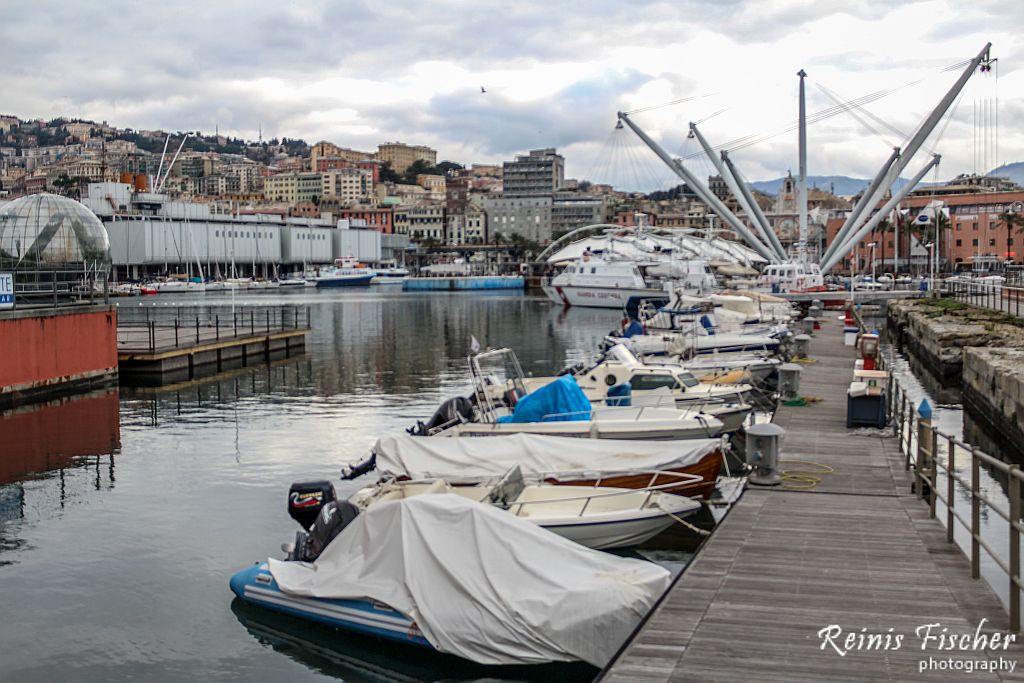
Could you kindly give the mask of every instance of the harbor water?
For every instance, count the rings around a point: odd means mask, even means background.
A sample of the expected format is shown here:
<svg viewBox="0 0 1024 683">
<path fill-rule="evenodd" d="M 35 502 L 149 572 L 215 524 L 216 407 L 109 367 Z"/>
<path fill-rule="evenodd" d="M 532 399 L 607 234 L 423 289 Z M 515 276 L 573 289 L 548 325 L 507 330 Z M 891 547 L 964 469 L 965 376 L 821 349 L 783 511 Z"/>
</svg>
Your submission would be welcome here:
<svg viewBox="0 0 1024 683">
<path fill-rule="evenodd" d="M 484 346 L 514 346 L 527 373 L 547 375 L 589 355 L 620 317 L 616 310 L 558 309 L 543 298 L 512 291 L 480 293 L 407 293 L 374 288 L 358 290 L 271 292 L 242 295 L 170 296 L 120 300 L 123 319 L 172 314 L 173 308 L 230 310 L 254 306 L 291 304 L 309 307 L 312 327 L 304 355 L 164 388 L 126 387 L 17 411 L 0 418 L 0 581 L 4 587 L 0 623 L 2 680 L 153 681 L 198 680 L 302 681 L 471 680 L 486 678 L 589 680 L 595 672 L 590 666 L 482 670 L 455 660 L 342 634 L 234 604 L 228 586 L 229 575 L 253 562 L 281 555 L 279 545 L 292 539 L 296 526 L 286 513 L 287 486 L 295 480 L 332 479 L 343 496 L 364 482 L 337 482 L 340 465 L 364 458 L 378 436 L 428 418 L 443 399 L 468 391 L 466 359 L 473 336 Z M 678 570 L 686 555 L 659 555 Z"/>
</svg>

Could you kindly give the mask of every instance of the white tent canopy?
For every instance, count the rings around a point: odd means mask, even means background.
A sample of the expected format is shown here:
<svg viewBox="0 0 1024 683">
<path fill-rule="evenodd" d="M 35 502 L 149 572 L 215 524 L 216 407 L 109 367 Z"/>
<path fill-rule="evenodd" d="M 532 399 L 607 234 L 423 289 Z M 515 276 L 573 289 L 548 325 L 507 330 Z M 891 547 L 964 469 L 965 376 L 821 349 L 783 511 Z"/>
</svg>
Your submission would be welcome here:
<svg viewBox="0 0 1024 683">
<path fill-rule="evenodd" d="M 673 259 L 702 259 L 712 262 L 738 263 L 747 266 L 766 263 L 765 259 L 750 248 L 738 242 L 717 237 L 709 238 L 680 231 L 673 234 L 652 233 L 648 231 L 638 234 L 608 229 L 603 234 L 594 235 L 569 243 L 547 257 L 549 263 L 560 263 L 577 259 L 589 248 L 590 252 L 607 255 L 614 254 L 627 259 L 641 261 L 667 261 Z"/>
<path fill-rule="evenodd" d="M 570 439 L 563 437 L 520 433 L 506 436 L 415 437 L 405 434 L 396 434 L 382 437 L 373 448 L 377 468 L 382 474 L 413 479 L 443 478 L 452 481 L 468 481 L 500 475 L 518 464 L 524 475 L 566 473 L 558 479 L 571 481 L 574 473 L 578 479 L 590 478 L 596 473 L 662 470 L 673 469 L 693 464 L 721 447 L 719 439 L 701 439 L 654 441 L 603 439 Z"/>
<path fill-rule="evenodd" d="M 323 552 L 315 563 L 268 561 L 271 572 L 283 592 L 300 596 L 331 599 L 366 598 L 382 602 L 411 618 L 435 649 L 484 664 L 517 664 L 580 660 L 603 667 L 667 587 L 670 579 L 668 571 L 647 561 L 621 558 L 581 546 L 506 512 L 450 494 L 434 494 L 374 505 L 355 519 Z"/>
</svg>

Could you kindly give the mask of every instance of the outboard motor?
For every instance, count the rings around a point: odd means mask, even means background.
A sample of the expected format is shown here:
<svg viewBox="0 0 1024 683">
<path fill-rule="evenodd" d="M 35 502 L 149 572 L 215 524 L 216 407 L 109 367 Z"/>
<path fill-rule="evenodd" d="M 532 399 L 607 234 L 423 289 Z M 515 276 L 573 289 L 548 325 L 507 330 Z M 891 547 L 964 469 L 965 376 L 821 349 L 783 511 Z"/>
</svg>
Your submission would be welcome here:
<svg viewBox="0 0 1024 683">
<path fill-rule="evenodd" d="M 355 505 L 347 501 L 332 501 L 323 507 L 309 532 L 297 532 L 296 541 L 292 559 L 307 562 L 314 562 L 329 544 L 335 538 L 358 516 L 359 510 Z"/>
<path fill-rule="evenodd" d="M 458 396 L 444 402 L 427 423 L 418 422 L 416 426 L 407 430 L 411 435 L 420 436 L 426 436 L 440 427 L 452 424 L 472 421 L 473 411 L 473 402 L 466 397 Z"/>
<path fill-rule="evenodd" d="M 323 507 L 336 499 L 335 491 L 332 482 L 325 480 L 320 481 L 298 482 L 291 484 L 288 495 L 288 513 L 305 530 L 309 530 L 317 519 Z"/>
</svg>

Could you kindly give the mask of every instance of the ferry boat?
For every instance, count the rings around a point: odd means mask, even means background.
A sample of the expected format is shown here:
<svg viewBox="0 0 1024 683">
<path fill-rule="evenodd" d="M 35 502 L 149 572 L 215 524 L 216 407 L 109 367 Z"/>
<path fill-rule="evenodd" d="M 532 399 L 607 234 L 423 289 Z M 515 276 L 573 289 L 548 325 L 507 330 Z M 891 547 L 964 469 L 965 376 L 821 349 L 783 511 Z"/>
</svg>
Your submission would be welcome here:
<svg viewBox="0 0 1024 683">
<path fill-rule="evenodd" d="M 372 279 L 371 284 L 376 285 L 383 285 L 392 284 L 401 285 L 409 275 L 409 270 L 399 267 L 390 267 L 385 269 L 377 269 L 375 277 Z"/>
<path fill-rule="evenodd" d="M 826 291 L 823 277 L 818 264 L 807 262 L 790 262 L 767 265 L 758 281 L 761 289 L 773 293 L 782 293 L 813 292 Z"/>
<path fill-rule="evenodd" d="M 667 296 L 677 288 L 698 295 L 708 294 L 716 287 L 716 281 L 707 261 L 699 259 L 660 260 L 636 260 L 624 257 L 598 256 L 585 251 L 580 258 L 572 262 L 559 274 L 543 285 L 544 292 L 553 302 L 569 306 L 621 309 L 634 297 Z"/>
<path fill-rule="evenodd" d="M 333 266 L 321 269 L 319 274 L 313 278 L 316 287 L 321 288 L 352 286 L 364 286 L 369 285 L 376 275 L 375 271 L 358 262 L 355 257 L 343 257 L 335 260 Z"/>
</svg>

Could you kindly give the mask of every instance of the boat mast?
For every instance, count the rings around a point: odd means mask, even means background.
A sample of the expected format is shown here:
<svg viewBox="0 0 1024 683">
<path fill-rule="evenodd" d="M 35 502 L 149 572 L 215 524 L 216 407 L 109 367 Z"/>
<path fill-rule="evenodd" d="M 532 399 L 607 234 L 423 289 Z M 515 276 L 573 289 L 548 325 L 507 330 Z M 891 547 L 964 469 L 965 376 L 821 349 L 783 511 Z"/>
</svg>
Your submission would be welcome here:
<svg viewBox="0 0 1024 683">
<path fill-rule="evenodd" d="M 780 254 L 781 260 L 786 260 L 786 253 L 770 223 L 758 204 L 748 184 L 734 166 L 726 150 L 722 150 L 720 154 L 722 163 L 732 176 L 754 214 L 754 218 L 761 226 L 775 251 Z"/>
<path fill-rule="evenodd" d="M 801 262 L 806 261 L 806 254 L 808 231 L 807 164 L 807 143 L 806 120 L 805 87 L 806 72 L 802 68 L 797 74 L 799 78 L 799 119 L 798 126 L 799 132 L 798 136 L 799 148 L 799 181 L 798 192 L 799 230 L 798 255 Z"/>
<path fill-rule="evenodd" d="M 932 159 L 909 181 L 878 211 L 842 246 L 837 249 L 821 268 L 822 273 L 826 272 L 833 267 L 864 239 L 898 204 L 905 197 L 910 193 L 931 169 L 941 161 L 941 155 L 934 155 Z"/>
<path fill-rule="evenodd" d="M 730 191 L 737 200 L 764 243 L 774 251 L 778 252 L 776 259 L 785 260 L 785 252 L 778 250 L 768 234 L 770 228 L 762 224 L 748 201 L 748 195 L 744 193 L 739 185 L 739 180 L 733 176 L 731 168 L 725 166 L 722 160 L 715 152 L 699 130 L 696 124 L 691 122 L 690 131 L 697 140 L 705 153 L 718 173 L 726 183 Z"/>
<path fill-rule="evenodd" d="M 906 167 L 956 99 L 969 79 L 980 65 L 991 63 L 989 54 L 991 43 L 987 43 L 984 47 L 968 64 L 960 76 L 916 131 L 892 166 L 888 176 L 892 180 L 877 189 L 875 194 L 885 191 L 891 183 L 895 181 Z M 855 236 L 839 244 L 827 259 L 822 259 L 822 273 L 836 263 L 835 253 L 841 251 L 845 254 L 855 245 Z M 874 199 L 874 203 L 866 204 L 864 208 L 869 211 L 880 197 Z"/>
<path fill-rule="evenodd" d="M 685 182 L 718 216 L 724 220 L 756 251 L 766 260 L 771 261 L 775 258 L 772 251 L 750 232 L 744 224 L 698 179 L 683 165 L 675 160 L 660 146 L 632 121 L 626 113 L 618 112 L 619 121 L 625 122 L 657 156 Z"/>
</svg>

